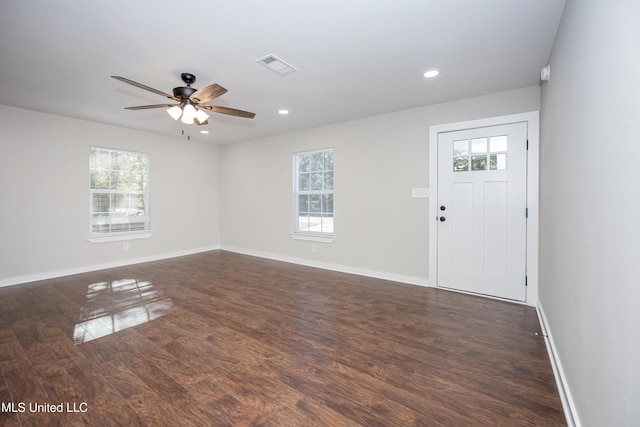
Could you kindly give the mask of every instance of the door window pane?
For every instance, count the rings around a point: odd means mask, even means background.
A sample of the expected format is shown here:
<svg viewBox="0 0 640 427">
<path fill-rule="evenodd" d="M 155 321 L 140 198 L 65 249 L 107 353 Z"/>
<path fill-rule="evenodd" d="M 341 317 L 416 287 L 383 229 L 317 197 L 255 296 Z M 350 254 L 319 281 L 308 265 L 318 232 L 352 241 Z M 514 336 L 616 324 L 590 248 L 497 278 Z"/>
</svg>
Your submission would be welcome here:
<svg viewBox="0 0 640 427">
<path fill-rule="evenodd" d="M 487 138 L 476 138 L 471 140 L 471 152 L 475 154 L 478 153 L 486 153 L 487 151 Z"/>
<path fill-rule="evenodd" d="M 456 172 L 468 171 L 469 169 L 469 161 L 468 157 L 458 157 L 453 159 L 453 171 Z"/>
<path fill-rule="evenodd" d="M 493 153 L 503 152 L 507 152 L 507 137 L 508 136 L 505 135 L 501 136 L 494 136 L 490 138 L 490 152 Z"/>
<path fill-rule="evenodd" d="M 472 156 L 471 159 L 471 167 L 472 171 L 482 171 L 487 170 L 487 156 L 485 155 L 479 155 L 477 156 Z"/>
<path fill-rule="evenodd" d="M 459 141 L 454 141 L 453 146 L 454 153 L 454 157 L 463 156 L 468 156 L 469 152 L 469 141 L 467 140 L 457 140 Z"/>
<path fill-rule="evenodd" d="M 453 142 L 453 172 L 468 171 L 469 169 L 469 140 L 459 140 Z"/>
<path fill-rule="evenodd" d="M 506 153 L 502 153 L 500 154 L 491 154 L 490 157 L 490 169 L 493 170 L 503 170 L 507 169 L 507 155 Z"/>
</svg>

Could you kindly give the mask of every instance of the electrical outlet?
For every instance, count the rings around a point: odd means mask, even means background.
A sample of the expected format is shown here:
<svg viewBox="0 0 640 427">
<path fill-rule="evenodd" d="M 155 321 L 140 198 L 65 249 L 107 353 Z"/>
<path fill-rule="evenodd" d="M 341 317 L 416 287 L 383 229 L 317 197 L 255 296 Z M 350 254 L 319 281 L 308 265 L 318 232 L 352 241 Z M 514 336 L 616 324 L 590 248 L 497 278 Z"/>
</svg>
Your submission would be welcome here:
<svg viewBox="0 0 640 427">
<path fill-rule="evenodd" d="M 129 243 L 127 242 L 125 243 L 123 243 L 123 245 L 122 250 L 124 251 L 128 251 L 129 249 Z"/>
<path fill-rule="evenodd" d="M 311 247 L 311 253 L 316 253 L 317 251 L 316 245 L 314 244 L 312 244 Z"/>
</svg>

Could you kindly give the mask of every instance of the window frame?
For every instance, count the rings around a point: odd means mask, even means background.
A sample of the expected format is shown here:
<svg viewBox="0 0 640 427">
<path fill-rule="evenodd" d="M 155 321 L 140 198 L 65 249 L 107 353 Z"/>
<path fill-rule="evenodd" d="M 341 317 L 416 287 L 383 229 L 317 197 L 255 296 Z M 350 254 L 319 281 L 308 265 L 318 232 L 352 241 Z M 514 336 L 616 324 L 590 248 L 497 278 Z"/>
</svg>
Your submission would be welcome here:
<svg viewBox="0 0 640 427">
<path fill-rule="evenodd" d="M 332 204 L 331 217 L 335 219 L 335 210 L 333 207 L 335 190 L 334 181 L 334 173 L 335 167 L 334 152 L 334 148 L 325 148 L 323 149 L 312 150 L 297 152 L 293 153 L 293 216 L 291 237 L 294 239 L 330 243 L 334 240 L 335 229 L 333 227 L 331 232 L 322 231 L 300 230 L 299 225 L 300 212 L 299 207 L 299 196 L 304 195 L 332 195 Z M 299 168 L 300 162 L 299 160 L 301 156 L 307 156 L 319 153 L 327 153 L 331 153 L 333 167 L 331 170 L 332 180 L 331 189 L 313 190 L 299 190 L 300 174 Z M 322 171 L 323 175 L 329 170 L 324 168 L 324 163 Z M 321 217 L 324 212 L 321 210 Z"/>
<path fill-rule="evenodd" d="M 97 243 L 124 240 L 144 239 L 152 236 L 150 210 L 150 188 L 149 184 L 151 155 L 148 153 L 130 150 L 126 150 L 92 145 L 89 150 L 89 204 L 88 223 L 89 232 L 86 240 L 92 243 Z M 114 194 L 129 197 L 133 195 L 144 198 L 144 214 L 136 217 L 141 220 L 136 222 L 143 223 L 143 229 L 137 230 L 113 231 L 94 231 L 94 225 L 105 225 L 111 228 L 114 224 L 123 223 L 131 224 L 131 220 L 123 221 L 118 221 L 115 215 L 110 214 L 100 219 L 96 219 L 94 209 L 94 195 L 98 193 L 112 195 Z M 143 181 L 142 189 L 133 189 L 119 190 L 110 188 L 112 175 L 117 169 L 113 169 L 112 157 L 112 153 L 131 155 L 144 156 L 145 160 L 145 174 Z M 92 180 L 94 168 L 92 162 L 92 154 L 96 150 L 105 151 L 109 152 L 109 166 L 107 170 L 109 173 L 109 188 L 93 188 L 93 184 Z M 128 216 L 118 218 L 129 218 Z"/>
</svg>

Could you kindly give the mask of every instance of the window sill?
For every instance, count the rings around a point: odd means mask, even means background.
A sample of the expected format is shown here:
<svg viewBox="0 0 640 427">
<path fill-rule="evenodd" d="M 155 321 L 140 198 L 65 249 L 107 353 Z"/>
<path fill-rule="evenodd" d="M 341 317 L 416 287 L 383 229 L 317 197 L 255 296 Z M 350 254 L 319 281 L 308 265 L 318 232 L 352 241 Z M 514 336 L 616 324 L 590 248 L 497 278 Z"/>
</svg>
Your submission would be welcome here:
<svg viewBox="0 0 640 427">
<path fill-rule="evenodd" d="M 318 242 L 325 243 L 333 243 L 334 239 L 333 235 L 326 236 L 296 233 L 291 233 L 290 235 L 292 239 L 299 240 Z"/>
<path fill-rule="evenodd" d="M 154 234 L 148 230 L 147 232 L 127 233 L 113 233 L 106 235 L 91 235 L 87 237 L 87 240 L 92 243 L 100 243 L 118 241 L 130 240 L 143 239 L 149 238 Z"/>
</svg>

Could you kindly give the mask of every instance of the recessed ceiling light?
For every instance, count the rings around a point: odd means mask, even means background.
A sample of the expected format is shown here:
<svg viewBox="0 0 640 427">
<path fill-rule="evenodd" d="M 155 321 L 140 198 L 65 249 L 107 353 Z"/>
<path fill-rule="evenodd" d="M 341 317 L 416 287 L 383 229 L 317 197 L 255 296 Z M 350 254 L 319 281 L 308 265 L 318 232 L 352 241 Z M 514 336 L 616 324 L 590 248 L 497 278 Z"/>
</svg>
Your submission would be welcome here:
<svg viewBox="0 0 640 427">
<path fill-rule="evenodd" d="M 278 113 L 282 115 L 286 115 L 289 114 L 289 111 L 285 109 L 282 109 L 278 110 Z"/>
<path fill-rule="evenodd" d="M 437 70 L 430 70 L 428 71 L 427 71 L 422 75 L 426 78 L 431 78 L 435 77 L 439 75 L 439 71 Z"/>
<path fill-rule="evenodd" d="M 200 133 L 203 134 L 209 134 L 209 131 L 207 130 L 201 130 Z"/>
</svg>

